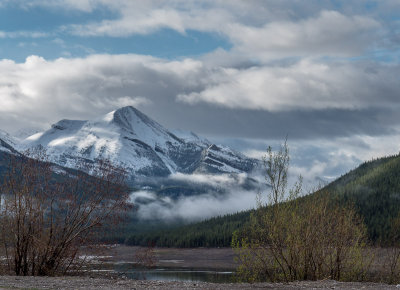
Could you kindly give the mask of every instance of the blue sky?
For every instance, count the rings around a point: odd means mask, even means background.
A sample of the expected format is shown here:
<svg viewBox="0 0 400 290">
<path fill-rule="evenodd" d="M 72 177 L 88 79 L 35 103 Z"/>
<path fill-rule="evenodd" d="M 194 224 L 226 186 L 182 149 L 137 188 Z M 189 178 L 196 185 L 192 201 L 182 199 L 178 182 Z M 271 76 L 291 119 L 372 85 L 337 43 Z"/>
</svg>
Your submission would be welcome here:
<svg viewBox="0 0 400 290">
<path fill-rule="evenodd" d="M 14 134 L 23 128 L 42 130 L 63 118 L 88 119 L 126 105 L 135 106 L 167 127 L 193 131 L 257 157 L 263 154 L 267 145 L 275 144 L 288 135 L 293 154 L 294 172 L 323 177 L 338 176 L 364 160 L 398 152 L 400 141 L 400 83 L 397 78 L 400 73 L 400 2 L 395 0 L 379 1 L 256 0 L 242 1 L 185 1 L 77 0 L 0 0 L 0 128 Z"/>
<path fill-rule="evenodd" d="M 39 55 L 49 60 L 61 57 L 84 57 L 91 54 L 130 54 L 128 53 L 151 55 L 157 57 L 169 59 L 188 57 L 196 57 L 219 48 L 230 50 L 231 44 L 228 39 L 217 33 L 192 30 L 187 30 L 183 33 L 167 28 L 160 28 L 150 34 L 144 34 L 124 35 L 119 37 L 98 35 L 89 37 L 70 34 L 66 26 L 80 23 L 82 24 L 105 20 L 113 20 L 118 19 L 118 14 L 103 7 L 95 8 L 91 11 L 83 11 L 71 9 L 64 10 L 59 7 L 55 8 L 44 5 L 34 5 L 30 7 L 25 7 L 11 1 L 0 9 L 0 26 L 2 32 L 9 35 L 2 38 L 2 44 L 0 49 L 1 57 L 21 62 L 31 55 Z"/>
<path fill-rule="evenodd" d="M 58 33 L 56 37 L 52 36 L 40 37 L 32 39 L 28 37 L 8 38 L 3 40 L 0 50 L 2 56 L 22 63 L 29 55 L 40 55 L 50 60 L 62 57 L 84 57 L 91 54 L 141 54 L 150 55 L 161 58 L 172 59 L 187 57 L 195 57 L 219 48 L 229 49 L 230 45 L 227 41 L 215 34 L 195 31 L 189 31 L 184 35 L 169 29 L 165 29 L 156 32 L 150 35 L 138 35 L 127 37 L 118 38 L 108 37 L 91 37 L 85 38 Z"/>
</svg>

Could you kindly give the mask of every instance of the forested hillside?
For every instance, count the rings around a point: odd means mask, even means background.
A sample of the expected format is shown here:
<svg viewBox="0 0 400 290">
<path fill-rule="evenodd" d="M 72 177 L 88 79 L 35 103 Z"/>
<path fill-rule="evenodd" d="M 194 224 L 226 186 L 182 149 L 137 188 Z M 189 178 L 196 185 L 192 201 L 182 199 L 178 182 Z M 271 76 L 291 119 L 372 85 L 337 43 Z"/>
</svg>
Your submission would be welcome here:
<svg viewBox="0 0 400 290">
<path fill-rule="evenodd" d="M 319 192 L 331 194 L 332 198 L 344 204 L 349 202 L 353 204 L 364 219 L 368 229 L 368 234 L 371 241 L 375 243 L 385 243 L 390 227 L 392 219 L 398 215 L 400 208 L 400 155 L 395 155 L 366 162 L 362 164 L 357 168 L 342 176 L 324 188 Z M 214 218 L 198 223 L 187 225 L 172 229 L 166 230 L 157 230 L 144 233 L 137 232 L 126 239 L 126 243 L 130 245 L 146 245 L 153 241 L 157 246 L 178 247 L 219 247 L 230 246 L 232 235 L 234 231 L 242 227 L 249 219 L 250 211 Z"/>
<path fill-rule="evenodd" d="M 128 245 L 138 245 L 145 246 L 152 244 L 162 247 L 226 247 L 230 246 L 233 232 L 241 228 L 249 219 L 250 215 L 250 211 L 246 211 L 235 214 L 227 215 L 221 217 L 217 217 L 201 222 L 164 230 L 156 229 L 152 231 L 142 231 L 134 234 L 127 238 L 125 242 Z"/>
<path fill-rule="evenodd" d="M 366 162 L 338 179 L 325 188 L 331 192 L 341 200 L 345 202 L 349 201 L 354 203 L 358 211 L 363 217 L 368 229 L 369 238 L 374 242 L 384 242 L 390 229 L 391 220 L 398 215 L 400 208 L 400 155 L 395 155 Z"/>
</svg>

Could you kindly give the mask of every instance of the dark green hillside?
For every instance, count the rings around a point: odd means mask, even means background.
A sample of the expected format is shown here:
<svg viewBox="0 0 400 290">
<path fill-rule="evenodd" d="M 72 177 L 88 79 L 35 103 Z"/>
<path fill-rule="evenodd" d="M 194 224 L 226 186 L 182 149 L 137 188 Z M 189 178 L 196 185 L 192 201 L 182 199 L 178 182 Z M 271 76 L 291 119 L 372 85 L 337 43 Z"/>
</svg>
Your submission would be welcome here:
<svg viewBox="0 0 400 290">
<path fill-rule="evenodd" d="M 246 211 L 235 214 L 212 218 L 202 222 L 191 224 L 179 227 L 162 230 L 158 229 L 148 232 L 137 232 L 126 239 L 125 243 L 128 245 L 139 245 L 146 246 L 153 243 L 157 246 L 164 247 L 226 247 L 230 246 L 233 232 L 241 228 L 249 219 L 250 211 Z"/>
<path fill-rule="evenodd" d="M 384 243 L 390 228 L 391 219 L 399 214 L 400 206 L 400 155 L 395 155 L 374 160 L 363 163 L 357 168 L 342 176 L 324 188 L 323 192 L 329 192 L 334 199 L 344 204 L 349 202 L 354 204 L 357 210 L 363 217 L 367 226 L 370 239 L 373 242 Z M 213 247 L 230 246 L 230 243 L 233 231 L 240 228 L 249 220 L 250 212 L 249 211 L 215 218 L 198 223 L 188 225 L 167 230 L 156 230 L 144 233 L 138 233 L 131 236 L 126 240 L 127 244 L 134 245 L 146 245 L 151 241 L 155 242 L 157 246 L 178 247 Z"/>
<path fill-rule="evenodd" d="M 390 228 L 391 219 L 399 214 L 400 206 L 400 155 L 395 155 L 366 162 L 330 184 L 325 188 L 330 192 L 337 196 L 340 200 L 345 202 L 349 201 L 355 204 L 359 213 L 363 216 L 368 229 L 368 233 L 371 240 L 375 242 L 380 241 L 385 241 L 388 232 Z"/>
</svg>

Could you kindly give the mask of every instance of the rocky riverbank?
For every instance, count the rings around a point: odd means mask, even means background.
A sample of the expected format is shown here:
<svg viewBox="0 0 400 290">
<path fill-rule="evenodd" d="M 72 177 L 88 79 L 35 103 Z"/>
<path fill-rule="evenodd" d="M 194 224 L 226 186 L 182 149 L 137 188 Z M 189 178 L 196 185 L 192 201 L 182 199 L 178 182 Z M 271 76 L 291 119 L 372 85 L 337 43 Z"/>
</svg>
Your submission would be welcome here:
<svg viewBox="0 0 400 290">
<path fill-rule="evenodd" d="M 101 278 L 79 277 L 28 277 L 0 276 L 0 289 L 86 289 L 90 290 L 107 289 L 395 289 L 396 285 L 391 285 L 371 283 L 362 283 L 354 282 L 346 283 L 327 280 L 321 281 L 307 281 L 295 282 L 287 284 L 281 283 L 269 283 L 243 284 L 228 283 L 230 284 L 220 284 L 200 282 L 177 282 L 157 281 L 135 280 L 120 278 L 114 278 L 107 279 Z"/>
</svg>

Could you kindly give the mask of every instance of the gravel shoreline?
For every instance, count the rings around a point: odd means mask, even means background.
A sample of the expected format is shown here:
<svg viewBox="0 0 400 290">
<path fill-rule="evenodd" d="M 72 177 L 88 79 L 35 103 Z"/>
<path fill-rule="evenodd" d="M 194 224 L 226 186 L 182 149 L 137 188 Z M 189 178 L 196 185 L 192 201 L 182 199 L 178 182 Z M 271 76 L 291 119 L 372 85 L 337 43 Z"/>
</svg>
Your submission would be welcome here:
<svg viewBox="0 0 400 290">
<path fill-rule="evenodd" d="M 320 281 L 306 281 L 287 283 L 257 283 L 253 284 L 239 283 L 234 283 L 220 284 L 201 282 L 178 282 L 134 280 L 120 278 L 112 279 L 81 277 L 27 277 L 5 276 L 0 276 L 0 289 L 70 289 L 86 289 L 90 290 L 105 289 L 393 289 L 398 288 L 394 285 L 380 284 L 374 283 L 344 282 L 340 282 L 328 280 Z"/>
</svg>

